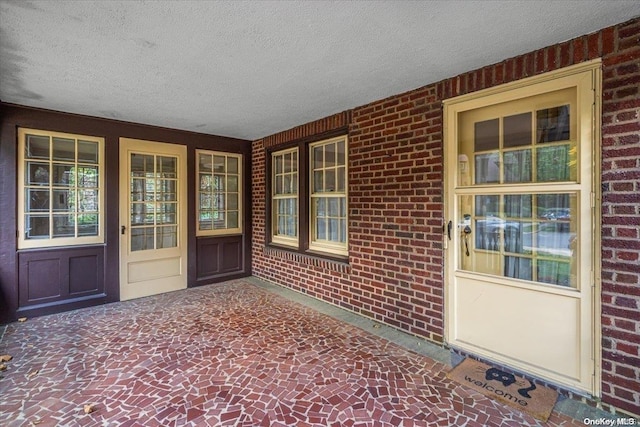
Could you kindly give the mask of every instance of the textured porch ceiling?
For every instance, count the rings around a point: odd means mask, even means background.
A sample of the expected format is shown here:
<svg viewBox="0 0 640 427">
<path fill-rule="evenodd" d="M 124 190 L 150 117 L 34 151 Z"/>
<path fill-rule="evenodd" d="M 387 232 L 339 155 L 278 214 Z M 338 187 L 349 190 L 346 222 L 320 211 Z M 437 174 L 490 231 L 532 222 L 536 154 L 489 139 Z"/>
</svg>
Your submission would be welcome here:
<svg viewBox="0 0 640 427">
<path fill-rule="evenodd" d="M 421 86 L 542 47 L 561 42 L 640 15 L 640 0 L 526 1 L 337 1 L 30 1 L 0 0 L 0 99 L 5 102 L 212 134 L 254 139 L 369 102 Z"/>
</svg>

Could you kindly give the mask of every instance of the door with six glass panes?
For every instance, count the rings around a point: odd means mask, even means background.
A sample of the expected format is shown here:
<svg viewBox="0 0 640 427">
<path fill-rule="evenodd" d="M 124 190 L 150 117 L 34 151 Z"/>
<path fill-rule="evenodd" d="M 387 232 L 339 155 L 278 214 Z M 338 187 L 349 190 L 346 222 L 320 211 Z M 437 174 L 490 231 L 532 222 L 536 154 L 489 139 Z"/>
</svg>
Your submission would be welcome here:
<svg viewBox="0 0 640 427">
<path fill-rule="evenodd" d="M 597 171 L 596 96 L 599 83 L 599 64 L 592 63 L 455 99 L 445 102 L 446 140 L 445 156 L 447 191 L 446 263 L 447 339 L 450 345 L 561 384 L 595 393 L 595 288 L 597 211 L 595 207 Z"/>
</svg>

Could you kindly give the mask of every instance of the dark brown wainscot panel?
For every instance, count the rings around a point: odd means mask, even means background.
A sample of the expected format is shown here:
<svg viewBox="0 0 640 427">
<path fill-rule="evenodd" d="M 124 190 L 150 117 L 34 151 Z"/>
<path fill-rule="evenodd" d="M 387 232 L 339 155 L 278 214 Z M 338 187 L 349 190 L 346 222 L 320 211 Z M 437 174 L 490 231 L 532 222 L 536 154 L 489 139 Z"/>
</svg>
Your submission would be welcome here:
<svg viewBox="0 0 640 427">
<path fill-rule="evenodd" d="M 19 278 L 19 307 L 18 312 L 24 315 L 28 312 L 32 315 L 37 315 L 60 311 L 64 309 L 80 308 L 102 302 L 97 300 L 105 299 L 104 279 L 105 275 L 104 264 L 105 249 L 104 245 L 67 248 L 49 248 L 41 250 L 31 250 L 18 252 Z"/>
<path fill-rule="evenodd" d="M 234 235 L 232 236 L 208 237 L 201 237 L 197 238 L 197 284 L 211 283 L 217 279 L 228 279 L 230 276 L 245 272 L 246 267 L 243 246 L 243 235 Z"/>
</svg>

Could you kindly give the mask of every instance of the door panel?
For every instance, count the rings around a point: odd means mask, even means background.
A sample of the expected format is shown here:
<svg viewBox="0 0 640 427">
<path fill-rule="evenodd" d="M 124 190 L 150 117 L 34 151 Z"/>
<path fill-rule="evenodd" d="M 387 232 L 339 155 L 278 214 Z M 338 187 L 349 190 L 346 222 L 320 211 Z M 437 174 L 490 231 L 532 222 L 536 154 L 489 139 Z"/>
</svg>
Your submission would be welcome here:
<svg viewBox="0 0 640 427">
<path fill-rule="evenodd" d="M 124 300 L 186 288 L 187 281 L 186 208 L 186 146 L 120 138 L 120 223 L 121 227 L 120 244 L 121 270 L 120 299 Z"/>
<path fill-rule="evenodd" d="M 594 63 L 572 69 L 526 81 L 447 101 L 445 105 L 446 135 L 445 156 L 458 161 L 446 163 L 447 214 L 452 232 L 446 240 L 446 336 L 450 345 L 555 382 L 593 393 L 597 391 L 595 375 L 596 329 L 594 291 L 596 209 L 592 202 L 596 186 L 594 149 L 596 145 L 594 95 L 600 72 Z"/>
</svg>

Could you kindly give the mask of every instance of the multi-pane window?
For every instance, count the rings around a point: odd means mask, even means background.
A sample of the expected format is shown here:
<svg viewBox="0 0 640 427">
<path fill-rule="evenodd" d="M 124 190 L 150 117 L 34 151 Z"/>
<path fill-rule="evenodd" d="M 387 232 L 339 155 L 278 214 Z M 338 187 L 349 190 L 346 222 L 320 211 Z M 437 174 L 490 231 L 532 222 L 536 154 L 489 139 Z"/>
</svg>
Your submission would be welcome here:
<svg viewBox="0 0 640 427">
<path fill-rule="evenodd" d="M 237 154 L 197 150 L 197 180 L 198 184 L 197 205 L 197 235 L 204 235 L 238 233 L 242 232 L 242 156 Z"/>
<path fill-rule="evenodd" d="M 580 194 L 579 178 L 580 171 L 575 89 L 563 89 L 557 91 L 541 94 L 504 104 L 466 111 L 459 114 L 459 164 L 458 182 L 460 195 L 458 201 L 462 216 L 459 225 L 463 240 L 462 269 L 524 280 L 577 288 L 577 246 Z"/>
<path fill-rule="evenodd" d="M 310 239 L 309 248 L 313 250 L 319 250 L 347 256 L 347 189 L 346 182 L 347 170 L 346 137 L 340 137 L 315 143 L 310 145 L 310 193 Z"/>
<path fill-rule="evenodd" d="M 273 231 L 272 242 L 288 245 L 298 245 L 298 149 L 293 149 L 282 151 L 272 154 L 272 169 L 273 173 L 272 186 L 272 193 L 273 197 L 272 206 L 272 229 Z"/>
<path fill-rule="evenodd" d="M 103 217 L 104 213 L 102 188 L 103 178 L 102 162 L 104 142 L 103 138 L 57 133 L 26 129 L 19 129 L 19 235 L 18 244 L 19 248 L 26 248 L 82 244 L 103 242 Z"/>
<path fill-rule="evenodd" d="M 178 181 L 178 157 L 170 156 L 135 153 L 131 153 L 130 162 L 131 175 L 130 180 L 130 216 L 131 251 L 137 251 L 170 248 L 178 246 L 178 220 L 179 216 Z"/>
</svg>

